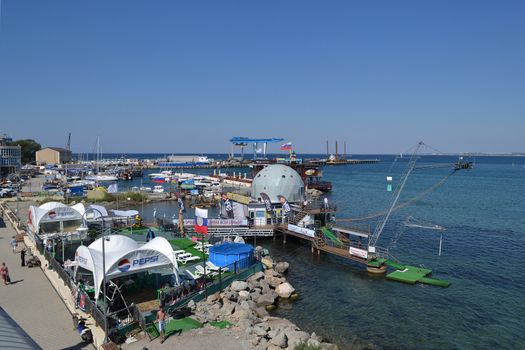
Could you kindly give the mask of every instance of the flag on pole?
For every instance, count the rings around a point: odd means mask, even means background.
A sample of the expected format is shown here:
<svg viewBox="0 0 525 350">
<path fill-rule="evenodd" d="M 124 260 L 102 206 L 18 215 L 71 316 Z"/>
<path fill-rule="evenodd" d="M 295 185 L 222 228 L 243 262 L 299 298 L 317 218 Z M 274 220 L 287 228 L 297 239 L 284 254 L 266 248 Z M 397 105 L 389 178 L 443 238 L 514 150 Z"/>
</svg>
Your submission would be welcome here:
<svg viewBox="0 0 525 350">
<path fill-rule="evenodd" d="M 281 145 L 280 150 L 289 151 L 293 150 L 292 149 L 292 144 L 291 142 L 287 142 L 287 143 Z"/>
<path fill-rule="evenodd" d="M 108 188 L 108 193 L 118 193 L 118 185 L 116 184 L 111 184 Z"/>
<path fill-rule="evenodd" d="M 208 234 L 208 211 L 207 209 L 195 208 L 195 223 L 194 227 L 196 232 L 199 233 Z"/>
</svg>

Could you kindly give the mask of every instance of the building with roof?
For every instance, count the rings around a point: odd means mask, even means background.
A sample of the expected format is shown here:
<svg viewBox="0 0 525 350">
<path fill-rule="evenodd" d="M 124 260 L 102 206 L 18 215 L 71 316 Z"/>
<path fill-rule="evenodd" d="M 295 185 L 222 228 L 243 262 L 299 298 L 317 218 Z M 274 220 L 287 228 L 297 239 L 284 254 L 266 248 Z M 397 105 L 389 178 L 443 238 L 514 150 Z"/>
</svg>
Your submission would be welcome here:
<svg viewBox="0 0 525 350">
<path fill-rule="evenodd" d="M 8 175 L 19 171 L 21 167 L 21 147 L 17 145 L 15 147 L 9 144 L 13 141 L 10 137 L 5 134 L 0 135 L 0 179 L 8 176 Z"/>
<path fill-rule="evenodd" d="M 67 163 L 71 162 L 72 156 L 71 151 L 64 148 L 54 147 L 47 147 L 36 152 L 36 162 L 39 164 L 58 164 Z"/>
<path fill-rule="evenodd" d="M 258 172 L 254 178 L 252 184 L 252 190 L 251 195 L 252 199 L 258 202 L 262 202 L 261 193 L 266 193 L 270 199 L 272 203 L 279 203 L 279 196 L 283 196 L 290 202 L 302 202 L 304 199 L 304 184 L 302 178 L 295 170 L 288 166 L 281 164 L 273 164 L 267 166 Z"/>
</svg>

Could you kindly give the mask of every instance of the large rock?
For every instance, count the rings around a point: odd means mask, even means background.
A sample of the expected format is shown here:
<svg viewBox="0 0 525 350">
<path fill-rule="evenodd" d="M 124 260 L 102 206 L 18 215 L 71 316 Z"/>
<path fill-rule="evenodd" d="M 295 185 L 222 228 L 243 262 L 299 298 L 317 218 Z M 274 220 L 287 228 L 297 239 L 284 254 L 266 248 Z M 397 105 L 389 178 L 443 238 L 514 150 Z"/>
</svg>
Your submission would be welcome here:
<svg viewBox="0 0 525 350">
<path fill-rule="evenodd" d="M 193 310 L 195 309 L 196 305 L 196 304 L 194 300 L 190 300 L 187 305 L 187 307 L 188 307 Z"/>
<path fill-rule="evenodd" d="M 247 282 L 252 283 L 254 283 L 258 281 L 263 278 L 264 278 L 265 274 L 261 271 L 259 271 L 247 279 Z"/>
<path fill-rule="evenodd" d="M 277 287 L 275 290 L 279 297 L 284 298 L 288 298 L 292 295 L 291 294 L 295 292 L 295 290 L 291 285 L 290 283 L 286 282 L 283 283 L 277 286 Z"/>
<path fill-rule="evenodd" d="M 269 314 L 267 310 L 263 307 L 257 307 L 254 309 L 253 310 L 257 316 L 257 317 L 262 318 L 269 316 Z"/>
<path fill-rule="evenodd" d="M 240 320 L 247 319 L 251 321 L 254 318 L 250 311 L 239 307 L 236 307 L 232 317 L 240 321 Z"/>
<path fill-rule="evenodd" d="M 273 288 L 275 288 L 286 281 L 286 279 L 281 277 L 269 276 L 265 276 L 264 282 L 265 281 Z"/>
<path fill-rule="evenodd" d="M 245 290 L 241 290 L 240 292 L 239 290 L 239 298 L 244 299 L 248 299 L 250 295 L 250 293 L 249 292 Z"/>
<path fill-rule="evenodd" d="M 268 350 L 281 350 L 281 347 L 274 344 L 269 343 L 267 348 L 265 349 Z"/>
<path fill-rule="evenodd" d="M 215 302 L 219 300 L 220 298 L 220 296 L 218 292 L 208 296 L 206 300 L 210 304 Z"/>
<path fill-rule="evenodd" d="M 222 306 L 221 311 L 224 316 L 230 316 L 233 312 L 235 308 L 236 304 L 233 303 L 228 301 L 225 301 Z"/>
<path fill-rule="evenodd" d="M 243 290 L 247 290 L 248 288 L 248 284 L 244 281 L 233 281 L 231 285 L 231 289 L 236 292 L 238 292 Z"/>
<path fill-rule="evenodd" d="M 320 349 L 323 350 L 339 350 L 339 347 L 337 345 L 329 343 L 321 343 L 320 345 Z"/>
<path fill-rule="evenodd" d="M 259 296 L 255 301 L 257 305 L 261 306 L 265 306 L 274 304 L 276 299 L 277 295 L 273 293 L 267 293 Z"/>
<path fill-rule="evenodd" d="M 262 264 L 266 266 L 267 268 L 272 269 L 274 265 L 274 262 L 272 258 L 268 256 L 267 257 L 263 257 L 261 260 Z"/>
<path fill-rule="evenodd" d="M 265 278 L 267 276 L 280 277 L 279 273 L 278 273 L 273 269 L 268 269 L 264 271 Z"/>
<path fill-rule="evenodd" d="M 288 330 L 285 333 L 287 337 L 288 341 L 288 347 L 292 349 L 302 344 L 306 344 L 309 339 L 310 339 L 310 335 L 307 333 L 302 331 Z"/>
<path fill-rule="evenodd" d="M 266 330 L 261 327 L 260 327 L 257 325 L 255 325 L 252 330 L 253 333 L 260 337 L 266 337 L 267 333 Z"/>
<path fill-rule="evenodd" d="M 261 289 L 261 294 L 265 294 L 270 292 L 271 290 L 271 289 L 268 283 L 265 279 L 263 279 L 259 281 L 259 285 Z"/>
<path fill-rule="evenodd" d="M 287 262 L 280 262 L 276 264 L 274 268 L 276 272 L 280 273 L 278 274 L 282 274 L 286 273 L 289 267 L 289 263 Z"/>
<path fill-rule="evenodd" d="M 287 344 L 288 340 L 286 334 L 283 332 L 281 332 L 271 339 L 270 340 L 270 344 L 276 345 L 277 346 L 281 348 L 283 348 L 287 347 Z"/>
</svg>

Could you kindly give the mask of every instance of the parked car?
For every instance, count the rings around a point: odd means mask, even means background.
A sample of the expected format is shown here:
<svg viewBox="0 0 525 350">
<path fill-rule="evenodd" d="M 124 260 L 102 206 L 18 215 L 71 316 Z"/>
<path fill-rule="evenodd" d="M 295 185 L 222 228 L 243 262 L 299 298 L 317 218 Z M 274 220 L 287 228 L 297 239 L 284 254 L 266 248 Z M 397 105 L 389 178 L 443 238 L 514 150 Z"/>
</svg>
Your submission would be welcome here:
<svg viewBox="0 0 525 350">
<path fill-rule="evenodd" d="M 16 195 L 16 192 L 14 190 L 7 188 L 5 188 L 0 190 L 0 198 L 8 198 L 12 197 Z"/>
</svg>

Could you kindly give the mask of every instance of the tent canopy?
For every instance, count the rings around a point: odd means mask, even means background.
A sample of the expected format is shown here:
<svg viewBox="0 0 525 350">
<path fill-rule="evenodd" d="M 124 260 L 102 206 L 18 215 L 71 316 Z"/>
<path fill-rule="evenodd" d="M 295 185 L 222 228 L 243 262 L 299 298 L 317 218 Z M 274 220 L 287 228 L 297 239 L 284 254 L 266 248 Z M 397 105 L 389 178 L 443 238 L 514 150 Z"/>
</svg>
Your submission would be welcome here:
<svg viewBox="0 0 525 350">
<path fill-rule="evenodd" d="M 34 206 L 31 206 L 28 214 L 28 225 L 32 233 L 36 234 L 40 233 L 41 224 L 53 222 L 62 222 L 60 223 L 77 221 L 81 220 L 82 216 L 85 212 L 85 208 L 83 204 L 79 203 L 72 206 L 68 206 L 62 203 L 56 202 L 48 202 L 38 207 Z M 54 232 L 47 232 L 52 236 L 55 234 L 60 234 L 66 232 L 74 232 L 79 225 L 76 224 L 70 227 L 66 225 L 59 225 L 60 229 L 57 228 L 58 231 Z"/>
<path fill-rule="evenodd" d="M 143 271 L 150 270 L 155 268 L 168 267 L 172 268 L 174 274 L 178 277 L 178 265 L 171 244 L 163 237 L 157 237 L 145 244 L 141 244 L 128 237 L 120 235 L 109 235 L 105 237 L 105 269 L 106 279 L 111 279 Z M 104 275 L 102 257 L 102 238 L 99 238 L 88 246 L 79 246 L 75 254 L 75 260 L 78 264 L 75 269 L 75 274 L 79 266 L 93 273 L 96 300 L 98 299 Z"/>
</svg>

